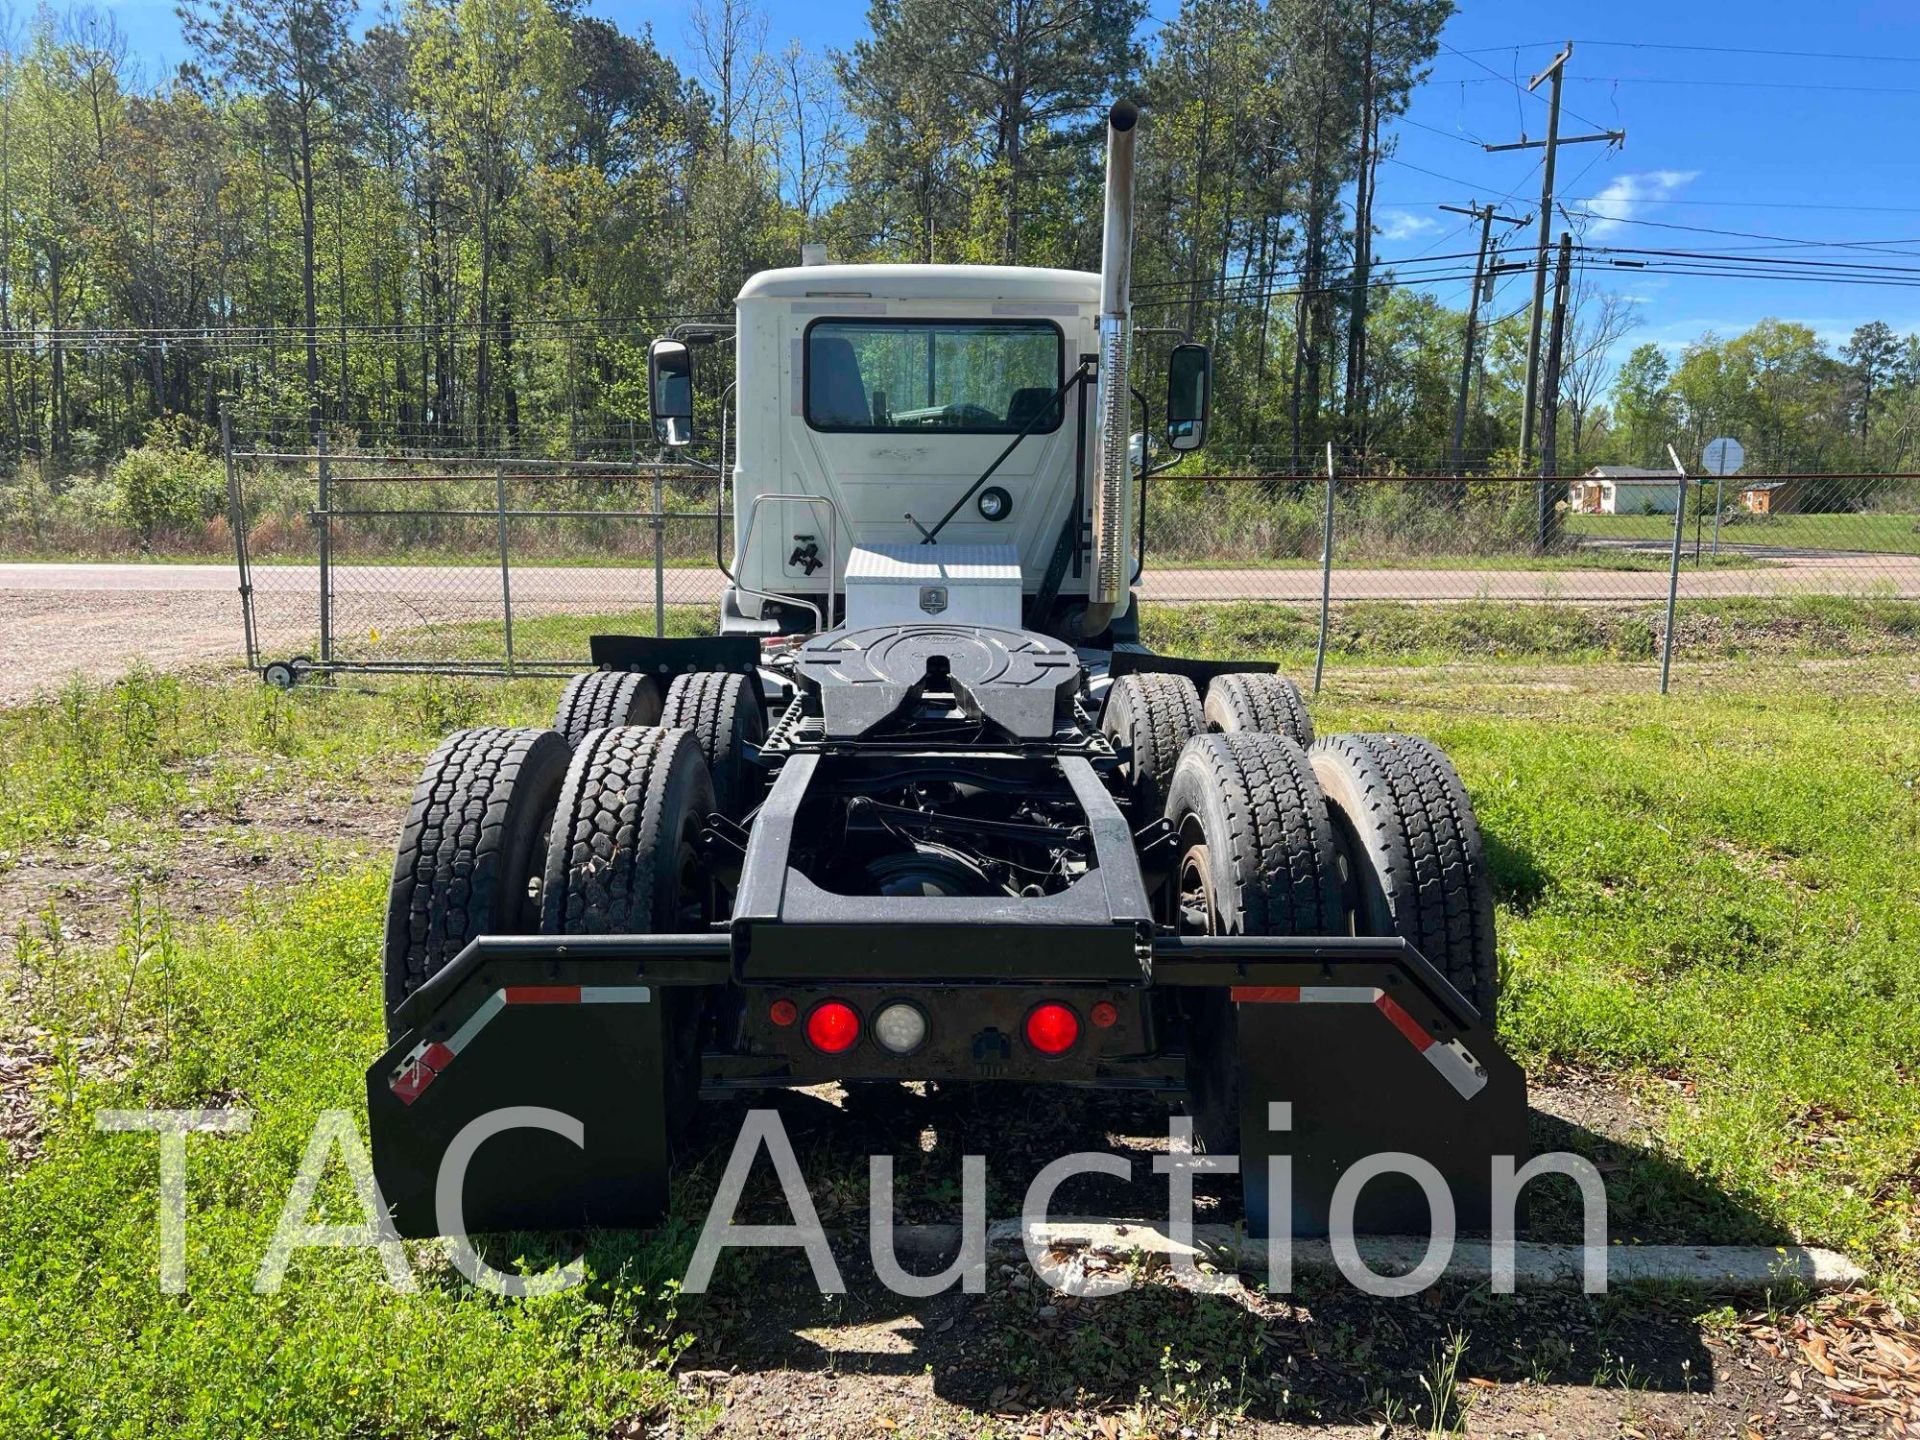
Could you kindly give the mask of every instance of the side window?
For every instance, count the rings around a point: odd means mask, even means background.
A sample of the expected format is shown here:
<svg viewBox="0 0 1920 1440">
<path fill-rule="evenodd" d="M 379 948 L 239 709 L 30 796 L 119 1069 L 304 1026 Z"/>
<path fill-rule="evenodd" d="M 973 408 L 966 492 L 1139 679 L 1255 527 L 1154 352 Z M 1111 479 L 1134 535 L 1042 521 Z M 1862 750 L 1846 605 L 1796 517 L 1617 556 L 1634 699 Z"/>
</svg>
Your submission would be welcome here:
<svg viewBox="0 0 1920 1440">
<path fill-rule="evenodd" d="M 1065 344 L 1059 327 L 1044 321 L 888 321 L 822 320 L 809 327 L 806 344 L 806 420 L 814 430 L 895 433 L 1017 434 L 1033 422 L 1033 433 L 1049 432 L 1061 424 L 1061 405 L 1050 404 L 1061 383 Z"/>
</svg>

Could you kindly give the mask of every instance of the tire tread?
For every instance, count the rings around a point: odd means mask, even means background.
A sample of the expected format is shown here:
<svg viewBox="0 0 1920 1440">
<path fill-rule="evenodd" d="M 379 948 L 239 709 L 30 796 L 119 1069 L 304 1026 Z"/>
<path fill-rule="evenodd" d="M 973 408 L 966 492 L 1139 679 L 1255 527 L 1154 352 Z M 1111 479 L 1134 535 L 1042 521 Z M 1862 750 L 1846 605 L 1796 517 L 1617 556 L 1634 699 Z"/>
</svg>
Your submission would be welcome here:
<svg viewBox="0 0 1920 1440">
<path fill-rule="evenodd" d="M 1203 707 L 1207 728 L 1223 733 L 1252 732 L 1282 735 L 1303 747 L 1313 744 L 1314 730 L 1304 695 L 1291 679 L 1275 674 L 1251 673 L 1231 673 L 1215 676 L 1209 685 Z"/>
<path fill-rule="evenodd" d="M 756 682 L 751 677 L 729 672 L 698 672 L 677 676 L 668 690 L 659 721 L 662 728 L 684 728 L 694 735 L 711 771 L 717 808 L 731 818 L 742 819 L 757 800 L 757 772 L 740 751 L 743 744 L 764 738 L 764 719 L 757 696 L 747 688 Z"/>
<path fill-rule="evenodd" d="M 575 747 L 596 730 L 617 726 L 650 724 L 658 718 L 660 711 L 656 686 L 651 677 L 634 672 L 596 671 L 572 677 L 566 684 L 557 707 L 554 727 Z"/>
<path fill-rule="evenodd" d="M 1491 883 L 1484 852 L 1484 840 L 1469 798 L 1453 766 L 1439 749 L 1419 736 L 1361 733 L 1325 737 L 1313 747 L 1319 762 L 1344 768 L 1360 798 L 1361 813 L 1348 818 L 1377 860 L 1378 874 L 1393 930 L 1421 950 L 1491 1023 L 1497 1003 L 1499 984 Z"/>
<path fill-rule="evenodd" d="M 397 849 L 389 893 L 384 950 L 384 992 L 389 1014 L 477 935 L 508 923 L 520 897 L 505 893 L 514 878 L 501 873 L 517 838 L 516 827 L 532 825 L 558 784 L 557 767 L 564 764 L 565 742 L 555 732 L 528 728 L 484 727 L 453 732 L 432 754 L 415 789 Z"/>
<path fill-rule="evenodd" d="M 1103 713 L 1102 728 L 1109 737 L 1132 750 L 1128 777 L 1135 804 L 1142 818 L 1160 815 L 1176 765 L 1187 742 L 1205 729 L 1198 692 L 1187 677 L 1169 673 L 1141 672 L 1123 676 L 1111 685 Z"/>
</svg>

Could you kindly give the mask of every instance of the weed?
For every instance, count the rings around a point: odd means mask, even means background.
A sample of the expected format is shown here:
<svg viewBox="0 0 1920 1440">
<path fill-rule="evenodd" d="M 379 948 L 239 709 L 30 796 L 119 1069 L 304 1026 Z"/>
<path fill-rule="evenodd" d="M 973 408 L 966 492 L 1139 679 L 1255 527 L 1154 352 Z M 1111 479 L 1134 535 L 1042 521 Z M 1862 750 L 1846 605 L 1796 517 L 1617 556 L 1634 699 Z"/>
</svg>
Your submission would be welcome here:
<svg viewBox="0 0 1920 1440">
<path fill-rule="evenodd" d="M 1419 1378 L 1427 1397 L 1428 1424 L 1426 1433 L 1434 1440 L 1464 1434 L 1466 1408 L 1470 1402 L 1461 1389 L 1461 1367 L 1469 1342 L 1465 1333 L 1453 1331 Z"/>
</svg>

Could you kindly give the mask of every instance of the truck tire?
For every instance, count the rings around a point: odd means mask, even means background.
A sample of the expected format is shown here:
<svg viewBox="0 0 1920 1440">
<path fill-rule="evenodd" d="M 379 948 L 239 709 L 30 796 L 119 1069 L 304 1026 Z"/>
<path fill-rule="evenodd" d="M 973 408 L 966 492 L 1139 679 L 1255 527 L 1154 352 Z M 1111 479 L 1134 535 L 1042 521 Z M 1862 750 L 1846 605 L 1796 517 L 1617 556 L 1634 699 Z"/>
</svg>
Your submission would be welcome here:
<svg viewBox="0 0 1920 1440">
<path fill-rule="evenodd" d="M 544 934 L 671 933 L 706 928 L 697 838 L 714 806 L 711 778 L 694 736 L 683 728 L 615 727 L 594 732 L 575 752 L 566 772 L 546 849 L 539 926 Z"/>
<path fill-rule="evenodd" d="M 383 952 L 383 990 L 387 1016 L 478 935 L 533 933 L 539 914 L 529 886 L 544 861 L 548 830 L 567 767 L 567 744 L 551 730 L 492 727 L 458 731 L 447 737 L 428 760 L 415 791 L 399 843 L 390 886 Z"/>
<path fill-rule="evenodd" d="M 1410 942 L 1473 1004 L 1489 1027 L 1495 1024 L 1499 990 L 1492 887 L 1482 836 L 1469 797 L 1446 755 L 1423 738 L 1389 734 L 1345 734 L 1325 737 L 1313 746 L 1310 760 L 1326 794 L 1337 837 L 1347 858 L 1347 904 L 1354 934 L 1401 936 Z"/>
<path fill-rule="evenodd" d="M 615 727 L 596 731 L 573 753 L 551 829 L 541 893 L 541 934 L 587 935 L 704 932 L 712 918 L 712 892 L 698 848 L 698 836 L 714 806 L 711 778 L 694 736 L 683 728 Z M 707 987 L 661 986 L 661 1033 L 665 1039 L 663 1101 L 669 1136 L 678 1136 L 690 1119 L 698 1099 L 700 1045 Z"/>
<path fill-rule="evenodd" d="M 1322 935 L 1346 933 L 1340 858 L 1326 803 L 1305 750 L 1284 736 L 1259 733 L 1201 735 L 1186 745 L 1175 768 L 1165 810 L 1180 843 L 1176 898 L 1178 927 L 1188 933 L 1235 935 Z M 1196 991 L 1187 1004 L 1187 1078 L 1196 1144 L 1209 1153 L 1239 1152 L 1239 1071 L 1236 1015 L 1227 990 Z"/>
<path fill-rule="evenodd" d="M 1126 675 L 1113 682 L 1108 692 L 1102 716 L 1102 729 L 1117 748 L 1130 753 L 1122 769 L 1134 807 L 1133 822 L 1137 827 L 1161 815 L 1175 767 L 1188 741 L 1205 729 L 1198 694 L 1192 682 L 1182 675 L 1149 672 Z"/>
<path fill-rule="evenodd" d="M 599 671 L 575 676 L 567 682 L 558 704 L 554 727 L 575 748 L 593 731 L 616 726 L 657 724 L 663 707 L 657 683 L 651 677 L 632 672 Z"/>
<path fill-rule="evenodd" d="M 761 801 L 764 773 L 746 758 L 746 749 L 765 739 L 765 720 L 753 677 L 733 673 L 703 672 L 677 676 L 668 691 L 659 723 L 664 728 L 683 728 L 692 732 L 711 772 L 715 808 L 730 819 L 741 820 Z"/>
<path fill-rule="evenodd" d="M 1202 711 L 1208 730 L 1219 733 L 1255 732 L 1283 735 L 1304 748 L 1314 742 L 1313 728 L 1305 698 L 1294 681 L 1275 674 L 1232 673 L 1215 676 L 1208 687 Z"/>
</svg>

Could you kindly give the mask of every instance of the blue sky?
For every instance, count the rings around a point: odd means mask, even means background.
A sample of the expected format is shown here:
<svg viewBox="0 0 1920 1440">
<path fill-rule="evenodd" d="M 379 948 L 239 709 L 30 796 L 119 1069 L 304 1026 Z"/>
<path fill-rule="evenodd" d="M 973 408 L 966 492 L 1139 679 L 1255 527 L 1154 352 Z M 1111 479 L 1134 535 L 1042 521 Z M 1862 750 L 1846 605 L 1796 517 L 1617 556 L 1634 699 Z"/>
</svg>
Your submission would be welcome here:
<svg viewBox="0 0 1920 1440">
<path fill-rule="evenodd" d="M 1697 250 L 1920 268 L 1920 6 L 1907 0 L 1831 3 L 1796 0 L 1610 0 L 1606 5 L 1463 0 L 1426 84 L 1418 91 L 1381 178 L 1376 206 L 1383 258 L 1427 257 L 1426 273 L 1452 276 L 1464 262 L 1433 260 L 1471 248 L 1470 223 L 1435 206 L 1494 200 L 1519 215 L 1538 208 L 1538 151 L 1488 155 L 1480 144 L 1544 134 L 1546 105 L 1519 89 L 1571 37 L 1563 134 L 1624 127 L 1626 146 L 1581 145 L 1561 151 L 1559 192 L 1593 245 Z M 1768 315 L 1805 322 L 1835 345 L 1865 319 L 1883 318 L 1901 332 L 1920 331 L 1920 288 L 1617 271 L 1594 280 L 1633 299 L 1641 322 L 1631 338 L 1677 347 L 1709 328 L 1731 334 Z M 864 34 L 865 0 L 764 0 L 774 49 L 794 38 L 813 49 L 845 47 Z M 149 75 L 184 54 L 172 6 L 162 0 L 123 0 L 110 6 Z M 591 10 L 631 30 L 651 25 L 662 48 L 685 57 L 687 6 L 658 0 L 588 0 Z M 1497 315 L 1525 303 L 1526 278 L 1505 278 L 1493 304 Z M 1451 278 L 1431 287 L 1448 304 L 1464 304 L 1467 284 Z M 1156 17 L 1172 17 L 1178 0 L 1151 0 Z"/>
</svg>

